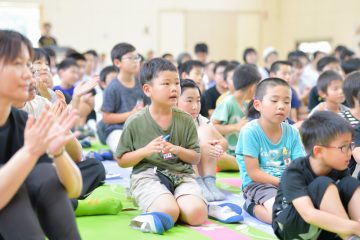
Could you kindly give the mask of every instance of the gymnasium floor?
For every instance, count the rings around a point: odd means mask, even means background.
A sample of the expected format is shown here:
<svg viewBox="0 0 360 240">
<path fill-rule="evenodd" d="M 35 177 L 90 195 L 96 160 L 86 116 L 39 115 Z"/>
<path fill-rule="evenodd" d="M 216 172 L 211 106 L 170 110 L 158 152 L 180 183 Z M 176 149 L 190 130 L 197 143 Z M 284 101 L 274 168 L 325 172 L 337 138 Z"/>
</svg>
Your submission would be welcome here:
<svg viewBox="0 0 360 240">
<path fill-rule="evenodd" d="M 102 193 L 120 198 L 123 205 L 123 210 L 117 215 L 108 215 L 94 216 L 78 217 L 77 221 L 83 240 L 97 240 L 101 239 L 110 240 L 116 239 L 137 240 L 167 239 L 172 240 L 196 240 L 246 240 L 250 239 L 263 240 L 269 240 L 276 239 L 273 233 L 271 226 L 260 222 L 243 211 L 244 222 L 235 224 L 226 224 L 213 220 L 208 220 L 205 225 L 197 227 L 192 227 L 181 224 L 176 224 L 175 227 L 161 235 L 141 232 L 133 229 L 129 226 L 130 221 L 140 213 L 129 196 L 126 189 L 129 185 L 130 169 L 122 169 L 118 167 L 115 161 L 103 161 L 107 174 L 106 184 L 102 188 Z M 240 191 L 241 182 L 238 173 L 225 173 L 221 172 L 217 174 L 217 185 L 227 195 L 227 200 L 220 202 L 212 202 L 215 203 L 231 202 L 242 207 L 244 200 Z M 102 148 L 101 144 L 95 144 L 91 150 L 96 150 Z"/>
</svg>

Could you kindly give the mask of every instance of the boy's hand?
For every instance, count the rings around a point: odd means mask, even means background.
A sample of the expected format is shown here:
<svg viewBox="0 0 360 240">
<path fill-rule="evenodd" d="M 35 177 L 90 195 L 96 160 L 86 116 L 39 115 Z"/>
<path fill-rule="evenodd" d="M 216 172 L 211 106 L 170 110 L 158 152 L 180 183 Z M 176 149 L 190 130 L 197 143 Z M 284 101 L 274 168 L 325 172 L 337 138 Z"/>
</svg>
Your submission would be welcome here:
<svg viewBox="0 0 360 240">
<path fill-rule="evenodd" d="M 77 97 L 80 97 L 86 94 L 94 88 L 98 83 L 100 81 L 99 76 L 94 76 L 91 80 L 85 81 L 84 80 L 82 81 L 75 87 L 74 92 L 73 94 Z"/>
<path fill-rule="evenodd" d="M 220 157 L 224 152 L 224 151 L 221 145 L 219 140 L 212 140 L 208 142 L 211 146 L 209 149 L 209 153 L 208 153 L 211 160 L 218 160 Z"/>
<path fill-rule="evenodd" d="M 58 100 L 64 100 L 62 101 L 66 102 L 66 99 L 63 93 L 59 90 L 55 90 L 56 98 Z"/>
<path fill-rule="evenodd" d="M 164 136 L 160 136 L 156 138 L 149 143 L 142 149 L 145 157 L 148 157 L 152 155 L 153 154 L 160 153 L 162 151 L 164 143 L 162 139 L 163 137 Z"/>
<path fill-rule="evenodd" d="M 49 96 L 51 100 L 51 97 L 48 91 L 46 83 L 38 78 L 36 81 L 36 86 L 37 90 L 41 96 L 46 98 L 49 99 Z"/>
<path fill-rule="evenodd" d="M 175 155 L 178 155 L 180 153 L 181 149 L 181 147 L 179 146 L 177 146 L 169 142 L 163 142 L 164 147 L 163 150 L 163 151 L 168 153 L 169 152 Z"/>
<path fill-rule="evenodd" d="M 93 101 L 93 96 L 91 92 L 88 93 L 83 95 L 82 95 L 80 99 L 80 102 L 87 103 L 85 104 L 91 105 Z"/>
</svg>

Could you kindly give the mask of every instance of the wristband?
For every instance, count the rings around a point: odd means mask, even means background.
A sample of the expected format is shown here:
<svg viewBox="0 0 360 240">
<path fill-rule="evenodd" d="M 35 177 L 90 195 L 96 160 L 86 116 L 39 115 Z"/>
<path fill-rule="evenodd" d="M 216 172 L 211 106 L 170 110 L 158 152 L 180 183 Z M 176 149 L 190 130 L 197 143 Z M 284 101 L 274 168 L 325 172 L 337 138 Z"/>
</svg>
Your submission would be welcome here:
<svg viewBox="0 0 360 240">
<path fill-rule="evenodd" d="M 55 155 L 53 155 L 49 153 L 46 154 L 51 158 L 54 159 L 58 158 L 63 155 L 64 151 L 65 151 L 63 147 L 61 151 L 61 152 Z"/>
</svg>

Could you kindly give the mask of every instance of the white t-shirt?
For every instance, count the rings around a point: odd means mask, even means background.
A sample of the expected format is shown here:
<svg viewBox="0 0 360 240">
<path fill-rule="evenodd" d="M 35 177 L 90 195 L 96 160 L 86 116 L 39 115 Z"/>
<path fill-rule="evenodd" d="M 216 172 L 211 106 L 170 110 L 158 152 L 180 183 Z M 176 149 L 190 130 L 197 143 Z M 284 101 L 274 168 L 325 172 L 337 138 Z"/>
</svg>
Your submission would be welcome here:
<svg viewBox="0 0 360 240">
<path fill-rule="evenodd" d="M 26 102 L 25 106 L 22 108 L 20 109 L 23 110 L 29 114 L 32 114 L 35 118 L 36 119 L 39 117 L 42 111 L 46 104 L 48 104 L 51 106 L 50 100 L 49 102 L 46 98 L 36 95 L 34 99 L 30 101 Z"/>
<path fill-rule="evenodd" d="M 200 114 L 199 114 L 197 118 L 194 119 L 194 120 L 196 127 L 197 128 L 204 125 L 212 125 L 212 124 L 209 119 L 205 117 Z"/>
</svg>

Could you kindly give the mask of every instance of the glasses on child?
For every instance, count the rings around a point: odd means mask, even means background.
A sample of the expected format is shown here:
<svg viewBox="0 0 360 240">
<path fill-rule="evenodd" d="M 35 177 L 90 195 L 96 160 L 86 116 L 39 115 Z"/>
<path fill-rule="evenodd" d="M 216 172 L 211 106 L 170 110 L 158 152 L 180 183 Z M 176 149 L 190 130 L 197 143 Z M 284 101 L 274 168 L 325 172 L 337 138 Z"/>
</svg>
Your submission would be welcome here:
<svg viewBox="0 0 360 240">
<path fill-rule="evenodd" d="M 335 147 L 337 146 L 322 146 L 328 148 L 341 149 L 339 150 L 343 153 L 348 153 L 348 152 L 353 150 L 355 148 L 355 144 L 352 142 L 353 143 L 342 145 L 344 146 Z"/>
<path fill-rule="evenodd" d="M 134 56 L 130 56 L 122 57 L 122 59 L 127 59 L 135 62 L 139 62 L 141 59 L 140 55 L 136 55 Z"/>
<path fill-rule="evenodd" d="M 40 66 L 36 64 L 35 64 L 30 67 L 32 74 L 34 78 L 38 78 L 39 77 L 41 73 L 46 73 L 50 72 L 50 70 L 49 66 L 46 66 L 44 67 L 40 65 Z"/>
</svg>

